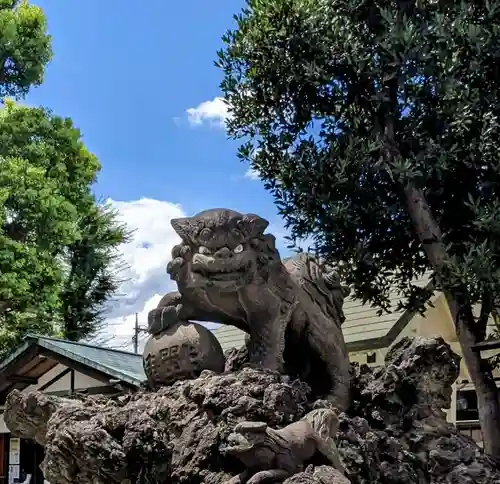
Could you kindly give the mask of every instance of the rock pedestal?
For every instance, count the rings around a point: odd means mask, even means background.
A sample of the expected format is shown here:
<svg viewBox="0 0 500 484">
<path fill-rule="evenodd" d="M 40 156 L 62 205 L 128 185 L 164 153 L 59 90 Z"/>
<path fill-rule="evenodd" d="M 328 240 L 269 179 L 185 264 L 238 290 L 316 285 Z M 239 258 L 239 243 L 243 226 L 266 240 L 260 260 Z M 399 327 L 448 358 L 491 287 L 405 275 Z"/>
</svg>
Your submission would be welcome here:
<svg viewBox="0 0 500 484">
<path fill-rule="evenodd" d="M 244 422 L 264 422 L 270 429 L 282 429 L 310 414 L 312 409 L 322 407 L 326 402 L 309 400 L 309 385 L 271 371 L 241 366 L 242 358 L 232 359 L 232 372 L 221 374 L 205 371 L 196 379 L 180 381 L 154 392 L 141 392 L 112 400 L 101 397 L 65 400 L 35 392 L 24 394 L 14 390 L 8 398 L 4 419 L 11 431 L 25 438 L 34 438 L 45 447 L 44 474 L 51 484 L 91 483 L 96 484 L 156 483 L 225 484 L 246 470 L 239 459 L 224 451 L 238 424 Z M 339 419 L 339 428 L 336 440 L 345 472 L 344 476 L 331 466 L 312 459 L 284 480 L 284 484 L 352 484 L 467 483 L 491 484 L 500 482 L 500 473 L 495 464 L 483 456 L 475 443 L 446 422 L 442 408 L 448 404 L 451 385 L 458 375 L 458 358 L 442 339 L 402 339 L 388 354 L 385 366 L 373 370 L 365 366 L 352 365 L 352 405 Z M 255 446 L 256 454 L 276 450 L 270 439 L 265 446 Z M 285 454 L 288 436 L 280 444 Z"/>
</svg>

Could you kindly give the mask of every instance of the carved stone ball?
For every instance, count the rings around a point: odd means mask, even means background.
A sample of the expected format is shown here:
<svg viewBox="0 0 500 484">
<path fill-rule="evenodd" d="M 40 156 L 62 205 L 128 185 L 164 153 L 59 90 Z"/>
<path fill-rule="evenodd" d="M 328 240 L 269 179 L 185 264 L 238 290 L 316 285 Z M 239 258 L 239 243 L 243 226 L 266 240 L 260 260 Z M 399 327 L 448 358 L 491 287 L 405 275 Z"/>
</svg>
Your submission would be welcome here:
<svg viewBox="0 0 500 484">
<path fill-rule="evenodd" d="M 163 385 L 169 385 L 178 380 L 198 377 L 203 370 L 209 370 L 222 374 L 225 365 L 224 354 L 219 342 L 212 332 L 200 324 L 192 322 L 181 322 L 157 334 L 150 337 L 145 346 L 143 354 L 144 369 L 149 383 L 153 388 Z"/>
</svg>

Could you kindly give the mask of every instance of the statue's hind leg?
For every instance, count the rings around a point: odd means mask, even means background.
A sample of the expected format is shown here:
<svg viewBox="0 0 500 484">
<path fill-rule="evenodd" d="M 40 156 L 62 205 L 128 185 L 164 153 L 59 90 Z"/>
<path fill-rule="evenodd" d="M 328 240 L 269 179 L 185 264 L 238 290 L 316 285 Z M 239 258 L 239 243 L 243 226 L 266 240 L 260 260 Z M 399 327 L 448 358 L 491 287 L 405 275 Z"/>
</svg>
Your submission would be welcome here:
<svg viewBox="0 0 500 484">
<path fill-rule="evenodd" d="M 310 326 L 306 332 L 307 344 L 314 354 L 316 365 L 320 366 L 325 375 L 324 383 L 318 378 L 315 379 L 315 370 L 313 367 L 309 378 L 317 396 L 328 401 L 329 405 L 336 408 L 340 412 L 345 411 L 349 405 L 350 401 L 350 369 L 348 353 L 340 327 L 326 317 L 310 322 Z"/>
</svg>

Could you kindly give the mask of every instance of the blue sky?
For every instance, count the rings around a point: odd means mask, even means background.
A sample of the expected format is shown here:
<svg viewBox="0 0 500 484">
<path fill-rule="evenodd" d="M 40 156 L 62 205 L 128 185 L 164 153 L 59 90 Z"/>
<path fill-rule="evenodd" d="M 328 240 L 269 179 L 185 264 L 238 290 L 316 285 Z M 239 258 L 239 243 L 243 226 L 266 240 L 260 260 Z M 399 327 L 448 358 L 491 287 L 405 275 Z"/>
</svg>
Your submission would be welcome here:
<svg viewBox="0 0 500 484">
<path fill-rule="evenodd" d="M 242 0 L 185 0 L 181 2 L 150 0 L 138 8 L 137 3 L 114 0 L 73 0 L 69 2 L 49 0 L 34 0 L 47 14 L 50 32 L 53 37 L 54 58 L 47 70 L 44 84 L 31 92 L 27 99 L 30 104 L 40 104 L 50 107 L 57 114 L 70 116 L 81 129 L 87 146 L 98 155 L 103 167 L 95 192 L 115 200 L 131 200 L 146 197 L 180 203 L 188 213 L 215 206 L 224 206 L 274 217 L 275 211 L 270 195 L 265 192 L 259 183 L 243 178 L 246 167 L 235 158 L 237 144 L 227 139 L 224 130 L 209 123 L 194 127 L 189 124 L 186 110 L 218 96 L 221 73 L 213 64 L 222 34 L 233 25 L 232 17 L 243 5 Z"/>
<path fill-rule="evenodd" d="M 30 93 L 26 100 L 29 105 L 45 105 L 59 115 L 71 117 L 82 132 L 86 146 L 99 157 L 103 168 L 95 189 L 98 195 L 109 198 L 119 211 L 121 217 L 135 233 L 133 240 L 121 249 L 129 268 L 124 285 L 109 314 L 109 332 L 125 345 L 130 341 L 135 312 L 139 312 L 141 323 L 145 324 L 147 313 L 165 292 L 174 289 L 165 272 L 171 248 L 179 240 L 170 227 L 171 217 L 187 215 L 209 208 L 226 207 L 245 212 L 254 212 L 271 220 L 271 231 L 280 238 L 282 230 L 272 199 L 259 182 L 246 175 L 248 168 L 236 159 L 237 143 L 227 139 L 223 126 L 224 106 L 218 98 L 221 73 L 214 65 L 217 50 L 221 47 L 221 37 L 233 24 L 233 16 L 243 5 L 243 0 L 186 0 L 182 1 L 150 0 L 141 3 L 113 0 L 34 0 L 45 12 L 53 42 L 54 57 L 47 69 L 44 84 Z"/>
</svg>

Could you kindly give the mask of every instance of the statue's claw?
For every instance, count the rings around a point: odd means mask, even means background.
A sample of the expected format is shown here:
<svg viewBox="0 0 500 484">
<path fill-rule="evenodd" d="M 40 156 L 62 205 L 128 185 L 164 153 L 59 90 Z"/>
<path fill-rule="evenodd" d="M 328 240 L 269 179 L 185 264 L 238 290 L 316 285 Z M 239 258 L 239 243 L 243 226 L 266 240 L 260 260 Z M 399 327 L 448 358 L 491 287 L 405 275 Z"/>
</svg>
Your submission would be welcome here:
<svg viewBox="0 0 500 484">
<path fill-rule="evenodd" d="M 180 243 L 180 244 L 175 245 L 172 249 L 171 253 L 173 258 L 181 257 L 185 257 L 190 251 L 190 246 L 184 243 Z"/>
<path fill-rule="evenodd" d="M 180 270 L 184 265 L 189 257 L 191 250 L 189 246 L 183 243 L 173 246 L 172 253 L 172 259 L 167 265 L 166 271 L 170 275 L 172 280 L 177 280 Z"/>
<path fill-rule="evenodd" d="M 167 329 L 180 322 L 179 316 L 179 312 L 182 306 L 180 304 L 175 306 L 169 306 L 159 307 L 149 312 L 148 317 L 148 330 L 150 334 L 157 334 Z"/>
<path fill-rule="evenodd" d="M 181 268 L 185 262 L 185 260 L 181 257 L 177 257 L 170 261 L 167 265 L 167 269 L 166 267 L 167 273 L 172 277 L 170 278 L 175 279 Z"/>
</svg>

